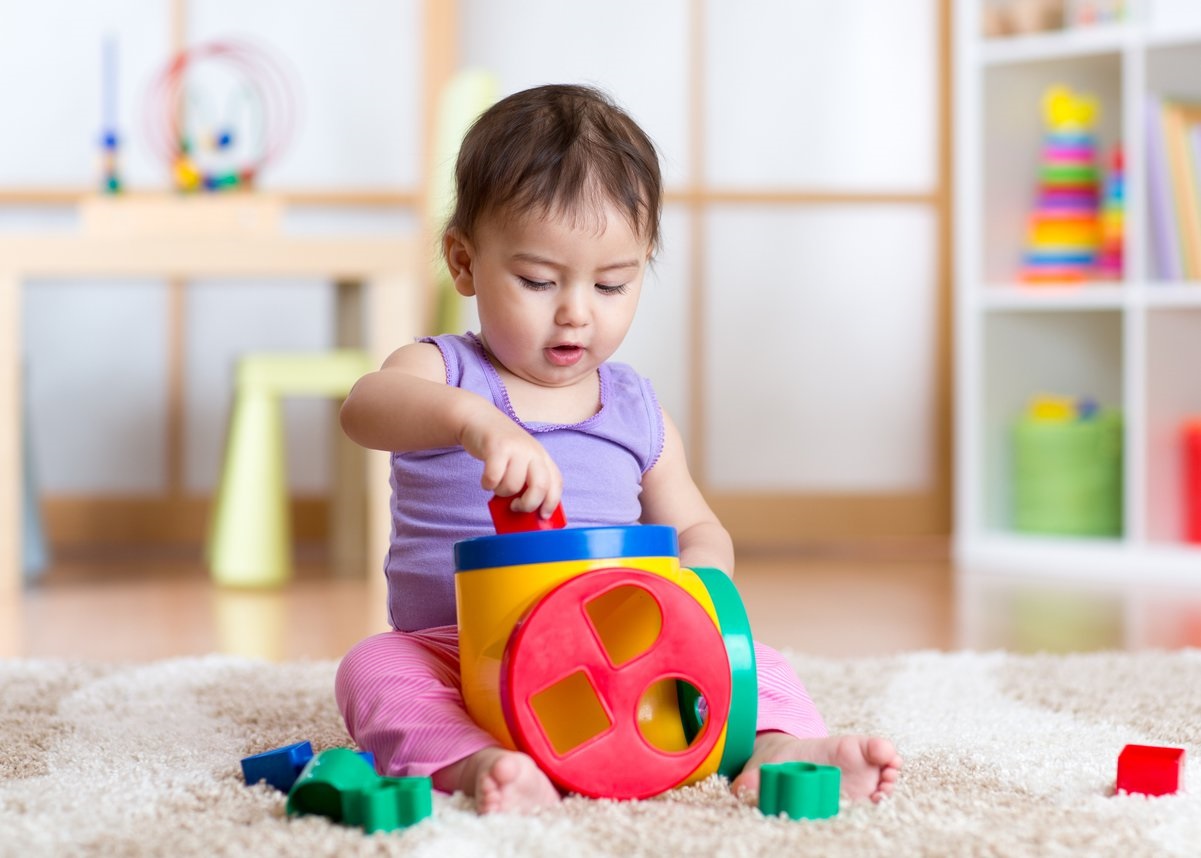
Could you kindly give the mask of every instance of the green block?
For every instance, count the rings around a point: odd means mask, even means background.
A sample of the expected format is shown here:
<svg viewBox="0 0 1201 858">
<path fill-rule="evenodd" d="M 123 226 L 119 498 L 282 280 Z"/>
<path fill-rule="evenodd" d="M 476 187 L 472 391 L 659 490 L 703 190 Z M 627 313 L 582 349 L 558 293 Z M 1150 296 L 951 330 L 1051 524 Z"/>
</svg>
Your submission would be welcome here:
<svg viewBox="0 0 1201 858">
<path fill-rule="evenodd" d="M 1043 534 L 1104 537 L 1120 537 L 1123 527 L 1123 429 L 1120 414 L 1114 411 L 1103 411 L 1091 418 L 1062 422 L 1022 418 L 1013 429 L 1013 527 L 1018 531 Z"/>
<path fill-rule="evenodd" d="M 324 751 L 311 759 L 302 771 L 289 793 L 286 809 L 289 815 L 320 815 L 341 823 L 345 817 L 346 805 L 342 796 L 371 787 L 378 778 L 373 768 L 354 751 L 346 748 L 336 748 Z"/>
<path fill-rule="evenodd" d="M 408 827 L 432 815 L 432 781 L 427 777 L 408 777 L 402 778 L 380 777 L 375 783 L 345 798 L 343 824 L 361 826 L 367 834 L 380 831 L 386 832 Z"/>
<path fill-rule="evenodd" d="M 762 813 L 769 816 L 785 815 L 791 819 L 821 819 L 833 817 L 839 813 L 839 797 L 841 774 L 837 767 L 804 762 L 789 762 L 763 765 L 760 770 L 759 808 Z"/>
<path fill-rule="evenodd" d="M 390 831 L 410 826 L 432 815 L 432 783 L 429 777 L 392 778 L 378 776 L 359 754 L 348 749 L 330 749 L 314 757 L 301 773 L 289 794 L 286 811 L 290 815 L 320 815 L 343 825 L 361 827 L 367 833 Z"/>
</svg>

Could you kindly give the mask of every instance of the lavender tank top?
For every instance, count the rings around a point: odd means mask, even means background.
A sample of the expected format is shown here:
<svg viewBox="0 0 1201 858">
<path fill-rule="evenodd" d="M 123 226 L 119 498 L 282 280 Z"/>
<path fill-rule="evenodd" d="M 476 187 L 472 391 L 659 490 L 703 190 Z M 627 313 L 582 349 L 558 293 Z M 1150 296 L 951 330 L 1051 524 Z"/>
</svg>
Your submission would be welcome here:
<svg viewBox="0 0 1201 858">
<path fill-rule="evenodd" d="M 641 477 L 656 463 L 664 445 L 664 427 L 661 410 L 650 383 L 625 364 L 607 362 L 599 367 L 600 410 L 585 421 L 572 425 L 526 424 L 516 416 L 503 383 L 474 333 L 447 335 L 422 339 L 439 347 L 445 364 L 447 383 L 483 396 L 542 442 L 564 475 L 563 508 L 570 526 L 611 526 L 637 523 L 641 514 Z M 391 542 L 385 565 L 389 594 L 389 618 L 393 628 L 408 631 L 456 623 L 453 546 L 458 540 L 494 533 L 487 505 L 491 495 L 480 488 L 483 464 L 459 446 L 391 454 Z M 415 415 L 398 415 L 398 419 L 422 419 Z"/>
</svg>

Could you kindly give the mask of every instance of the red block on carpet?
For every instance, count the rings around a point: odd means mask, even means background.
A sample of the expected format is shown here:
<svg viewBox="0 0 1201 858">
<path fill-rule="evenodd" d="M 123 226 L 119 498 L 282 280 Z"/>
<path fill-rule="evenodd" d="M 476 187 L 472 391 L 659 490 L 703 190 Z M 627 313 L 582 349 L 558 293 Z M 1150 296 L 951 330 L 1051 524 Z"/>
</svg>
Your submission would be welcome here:
<svg viewBox="0 0 1201 858">
<path fill-rule="evenodd" d="M 1125 746 L 1118 759 L 1116 788 L 1118 792 L 1137 793 L 1152 796 L 1176 793 L 1182 787 L 1185 750 L 1180 748 L 1132 745 Z"/>
</svg>

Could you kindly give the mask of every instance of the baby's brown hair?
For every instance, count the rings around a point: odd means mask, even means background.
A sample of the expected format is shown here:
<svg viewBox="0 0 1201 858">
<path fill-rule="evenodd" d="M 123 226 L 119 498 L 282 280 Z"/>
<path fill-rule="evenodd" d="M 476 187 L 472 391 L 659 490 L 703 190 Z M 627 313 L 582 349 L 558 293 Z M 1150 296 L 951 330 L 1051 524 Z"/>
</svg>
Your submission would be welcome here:
<svg viewBox="0 0 1201 858">
<path fill-rule="evenodd" d="M 468 237 L 484 215 L 518 215 L 533 211 L 543 217 L 556 212 L 578 218 L 585 209 L 608 201 L 624 213 L 635 233 L 646 238 L 652 252 L 659 247 L 662 182 L 657 154 L 653 143 L 631 117 L 601 90 L 581 85 L 547 85 L 520 91 L 494 104 L 473 123 L 461 145 L 455 169 L 456 201 L 446 227 Z"/>
</svg>

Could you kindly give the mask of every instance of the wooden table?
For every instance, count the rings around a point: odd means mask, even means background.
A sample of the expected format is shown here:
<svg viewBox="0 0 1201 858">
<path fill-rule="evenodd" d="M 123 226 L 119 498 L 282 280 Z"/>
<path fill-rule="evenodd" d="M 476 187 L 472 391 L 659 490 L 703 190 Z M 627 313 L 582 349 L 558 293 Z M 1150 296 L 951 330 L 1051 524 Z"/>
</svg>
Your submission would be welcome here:
<svg viewBox="0 0 1201 858">
<path fill-rule="evenodd" d="M 413 237 L 331 238 L 280 234 L 270 200 L 167 197 L 145 201 L 100 200 L 83 206 L 85 229 L 79 233 L 0 237 L 0 593 L 18 590 L 22 580 L 21 298 L 23 288 L 37 288 L 38 280 L 131 277 L 174 279 L 225 278 L 325 278 L 338 284 L 339 331 L 358 326 L 357 344 L 381 360 L 393 349 L 419 335 L 424 306 L 419 277 L 422 262 Z M 366 510 L 370 533 L 365 556 L 376 573 L 387 546 L 389 520 L 386 453 L 369 455 Z M 383 575 L 373 574 L 379 585 L 383 605 Z"/>
</svg>

